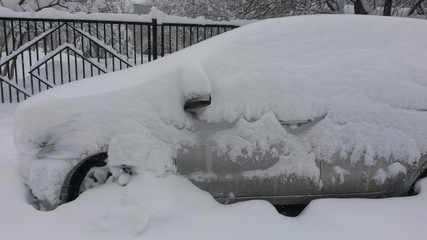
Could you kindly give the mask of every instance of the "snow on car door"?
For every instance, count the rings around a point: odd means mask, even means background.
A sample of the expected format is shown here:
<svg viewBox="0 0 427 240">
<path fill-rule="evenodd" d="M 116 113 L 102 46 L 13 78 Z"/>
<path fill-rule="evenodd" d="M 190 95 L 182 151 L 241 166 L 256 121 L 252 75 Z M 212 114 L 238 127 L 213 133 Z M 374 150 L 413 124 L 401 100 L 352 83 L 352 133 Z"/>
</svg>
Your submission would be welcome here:
<svg viewBox="0 0 427 240">
<path fill-rule="evenodd" d="M 207 191 L 220 200 L 231 201 L 235 198 L 248 198 L 255 197 L 268 199 L 272 201 L 277 198 L 317 194 L 319 190 L 320 170 L 313 154 L 308 153 L 297 143 L 292 135 L 288 134 L 273 113 L 268 113 L 256 121 L 249 121 L 242 119 L 234 123 L 221 123 L 211 124 L 196 120 L 196 125 L 200 124 L 198 133 L 199 137 L 198 144 L 184 148 L 178 155 L 177 160 L 178 172 L 191 180 L 194 184 Z"/>
</svg>

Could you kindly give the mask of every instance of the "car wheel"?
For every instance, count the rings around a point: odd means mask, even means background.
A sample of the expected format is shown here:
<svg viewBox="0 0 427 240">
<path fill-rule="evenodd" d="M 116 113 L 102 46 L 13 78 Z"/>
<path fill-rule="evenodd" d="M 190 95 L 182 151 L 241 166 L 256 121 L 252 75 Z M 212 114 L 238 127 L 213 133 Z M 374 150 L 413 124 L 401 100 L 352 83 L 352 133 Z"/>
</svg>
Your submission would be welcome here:
<svg viewBox="0 0 427 240">
<path fill-rule="evenodd" d="M 411 186 L 411 187 L 408 193 L 409 196 L 417 195 L 419 191 L 415 186 L 418 181 L 419 180 L 425 177 L 427 177 L 427 169 L 424 169 Z"/>
<path fill-rule="evenodd" d="M 299 204 L 297 205 L 276 205 L 274 206 L 279 213 L 285 216 L 292 217 L 296 217 L 306 208 L 307 204 Z"/>
<path fill-rule="evenodd" d="M 75 166 L 69 173 L 65 179 L 63 185 L 61 189 L 60 195 L 59 204 L 63 204 L 74 200 L 84 191 L 95 186 L 105 183 L 111 174 L 106 166 L 106 160 L 108 156 L 106 152 L 102 152 L 88 157 L 84 159 Z"/>
</svg>

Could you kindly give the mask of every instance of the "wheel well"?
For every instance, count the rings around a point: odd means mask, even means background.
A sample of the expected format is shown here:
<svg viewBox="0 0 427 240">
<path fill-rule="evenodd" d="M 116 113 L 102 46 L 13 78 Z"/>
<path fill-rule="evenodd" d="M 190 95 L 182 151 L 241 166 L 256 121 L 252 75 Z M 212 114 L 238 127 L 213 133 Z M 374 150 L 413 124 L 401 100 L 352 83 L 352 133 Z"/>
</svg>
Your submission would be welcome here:
<svg viewBox="0 0 427 240">
<path fill-rule="evenodd" d="M 424 154 L 421 158 L 420 162 L 421 161 L 425 163 L 422 163 L 420 168 L 417 171 L 412 182 L 408 195 L 415 195 L 417 194 L 415 190 L 415 185 L 418 180 L 422 178 L 427 177 L 427 154 Z"/>
<path fill-rule="evenodd" d="M 64 181 L 60 194 L 59 204 L 67 203 L 76 199 L 79 195 L 80 186 L 90 169 L 94 167 L 101 167 L 107 165 L 105 160 L 109 157 L 106 152 L 101 152 L 103 153 L 98 153 L 88 157 L 79 162 L 68 174 Z"/>
<path fill-rule="evenodd" d="M 415 182 L 419 179 L 427 176 L 427 154 L 425 154 L 421 157 L 420 161 L 424 163 L 421 164 L 421 166 L 417 172 L 417 173 L 415 177 L 416 177 L 414 181 Z"/>
</svg>

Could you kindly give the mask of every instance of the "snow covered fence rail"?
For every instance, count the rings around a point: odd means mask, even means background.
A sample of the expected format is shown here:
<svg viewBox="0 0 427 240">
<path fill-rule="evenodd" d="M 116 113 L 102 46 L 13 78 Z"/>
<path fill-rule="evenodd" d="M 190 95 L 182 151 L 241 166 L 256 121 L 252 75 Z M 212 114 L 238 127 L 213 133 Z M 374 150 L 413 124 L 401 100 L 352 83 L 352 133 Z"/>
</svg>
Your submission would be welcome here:
<svg viewBox="0 0 427 240">
<path fill-rule="evenodd" d="M 236 28 L 245 22 L 215 22 L 203 19 L 191 19 L 168 16 L 160 14 L 113 16 L 110 14 L 93 14 L 80 14 L 58 13 L 52 10 L 35 13 L 18 13 L 0 8 L 0 102 L 18 102 L 32 95 L 54 86 L 105 73 L 101 68 L 107 72 L 116 71 L 155 60 L 159 57 L 175 52 L 209 38 Z"/>
</svg>

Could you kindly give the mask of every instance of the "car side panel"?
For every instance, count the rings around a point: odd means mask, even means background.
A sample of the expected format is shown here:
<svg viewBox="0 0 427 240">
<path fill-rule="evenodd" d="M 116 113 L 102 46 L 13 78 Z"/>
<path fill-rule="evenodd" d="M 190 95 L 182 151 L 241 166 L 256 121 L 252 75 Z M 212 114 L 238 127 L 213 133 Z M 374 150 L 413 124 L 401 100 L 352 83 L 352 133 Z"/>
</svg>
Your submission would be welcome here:
<svg viewBox="0 0 427 240">
<path fill-rule="evenodd" d="M 211 146 L 207 145 L 195 145 L 197 146 L 187 147 L 185 151 L 181 151 L 178 156 L 177 161 L 178 172 L 188 178 L 197 186 L 207 191 L 217 198 L 231 198 L 265 196 L 307 195 L 318 194 L 320 190 L 318 183 L 306 178 L 298 178 L 293 175 L 254 176 L 249 177 L 244 174 L 247 171 L 260 170 L 264 170 L 273 166 L 280 159 L 276 155 L 269 153 L 254 152 L 250 157 L 242 155 L 235 160 L 230 159 L 227 153 L 220 153 L 213 150 Z"/>
</svg>

